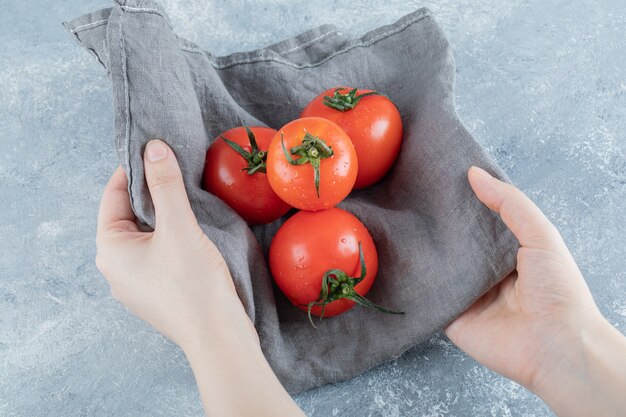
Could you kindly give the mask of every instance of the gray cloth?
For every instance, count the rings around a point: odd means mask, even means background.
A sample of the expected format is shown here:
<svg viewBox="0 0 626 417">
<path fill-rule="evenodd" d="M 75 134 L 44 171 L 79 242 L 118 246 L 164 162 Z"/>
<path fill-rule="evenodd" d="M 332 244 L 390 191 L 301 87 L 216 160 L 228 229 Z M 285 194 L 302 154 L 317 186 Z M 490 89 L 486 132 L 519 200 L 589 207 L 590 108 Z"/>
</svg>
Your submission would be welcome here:
<svg viewBox="0 0 626 417">
<path fill-rule="evenodd" d="M 454 62 L 451 47 L 429 10 L 422 8 L 391 25 L 379 28 L 355 40 L 342 36 L 334 26 L 324 25 L 260 50 L 218 57 L 175 35 L 158 5 L 149 0 L 119 0 L 113 8 L 97 11 L 65 23 L 67 30 L 105 67 L 112 82 L 115 114 L 115 141 L 119 159 L 128 176 L 132 206 L 139 220 L 154 226 L 154 211 L 144 177 L 142 154 L 146 141 L 163 137 L 177 155 L 193 209 L 203 230 L 223 253 L 235 281 L 237 291 L 258 332 L 265 355 L 282 383 L 293 393 L 330 382 L 344 380 L 397 356 L 439 331 L 514 268 L 517 242 L 499 219 L 476 199 L 465 177 L 470 165 L 482 166 L 500 178 L 507 178 L 459 122 L 454 105 Z M 328 88 L 345 85 L 371 88 L 387 94 L 401 111 L 405 132 L 401 153 L 389 175 L 379 184 L 353 193 L 338 206 L 356 215 L 369 229 L 377 246 L 380 262 L 378 277 L 368 296 L 375 303 L 407 313 L 403 316 L 388 315 L 357 306 L 345 314 L 325 320 L 314 330 L 304 313 L 291 305 L 273 283 L 266 262 L 270 240 L 283 220 L 250 229 L 225 203 L 200 188 L 206 149 L 219 132 L 243 124 L 279 127 L 296 118 L 311 98 Z"/>
</svg>

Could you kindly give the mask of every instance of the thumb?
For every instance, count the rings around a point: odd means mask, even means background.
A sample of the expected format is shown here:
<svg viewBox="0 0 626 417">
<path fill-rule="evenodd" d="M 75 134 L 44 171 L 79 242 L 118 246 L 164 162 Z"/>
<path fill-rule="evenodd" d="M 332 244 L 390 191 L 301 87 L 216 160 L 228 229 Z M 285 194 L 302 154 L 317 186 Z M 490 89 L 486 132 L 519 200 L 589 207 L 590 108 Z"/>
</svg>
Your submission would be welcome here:
<svg viewBox="0 0 626 417">
<path fill-rule="evenodd" d="M 563 248 L 564 243 L 557 229 L 546 217 L 543 213 L 524 193 L 514 186 L 494 178 L 483 169 L 473 166 L 468 173 L 468 178 L 471 186 L 479 200 L 492 210 L 500 214 L 502 220 L 518 240 L 521 246 L 548 249 Z"/>
<path fill-rule="evenodd" d="M 178 162 L 171 148 L 161 140 L 152 140 L 145 146 L 144 160 L 145 176 L 154 206 L 155 211 L 156 225 L 155 229 L 179 229 L 189 223 L 196 223 L 195 217 L 191 209 Z"/>
</svg>

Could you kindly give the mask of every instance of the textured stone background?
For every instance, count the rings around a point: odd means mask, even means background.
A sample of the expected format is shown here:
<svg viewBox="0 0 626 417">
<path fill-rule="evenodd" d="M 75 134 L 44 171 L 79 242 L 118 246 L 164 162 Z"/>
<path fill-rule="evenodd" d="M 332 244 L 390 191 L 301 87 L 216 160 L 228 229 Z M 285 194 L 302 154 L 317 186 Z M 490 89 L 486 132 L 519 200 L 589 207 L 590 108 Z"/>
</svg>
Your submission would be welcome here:
<svg viewBox="0 0 626 417">
<path fill-rule="evenodd" d="M 64 32 L 59 22 L 111 4 L 104 0 L 74 2 L 2 0 L 0 22 L 0 416 L 201 416 L 202 409 L 191 372 L 182 352 L 111 299 L 108 286 L 94 266 L 96 212 L 101 192 L 116 164 L 112 138 L 113 121 L 110 86 L 101 67 Z M 231 1 L 169 0 L 162 2 L 177 33 L 218 54 L 257 48 L 324 23 L 335 23 L 344 33 L 356 36 L 425 5 L 432 9 L 454 46 L 457 65 L 457 102 L 459 113 L 475 137 L 560 228 L 582 270 L 603 313 L 624 333 L 626 326 L 625 218 L 626 208 L 626 7 L 623 1 L 504 0 L 412 1 L 341 0 L 318 2 L 299 0 Z M 307 392 L 295 398 L 310 416 L 379 416 L 543 416 L 552 415 L 542 402 L 519 386 L 488 371 L 458 350 L 441 334 L 398 359 L 347 382 Z"/>
</svg>

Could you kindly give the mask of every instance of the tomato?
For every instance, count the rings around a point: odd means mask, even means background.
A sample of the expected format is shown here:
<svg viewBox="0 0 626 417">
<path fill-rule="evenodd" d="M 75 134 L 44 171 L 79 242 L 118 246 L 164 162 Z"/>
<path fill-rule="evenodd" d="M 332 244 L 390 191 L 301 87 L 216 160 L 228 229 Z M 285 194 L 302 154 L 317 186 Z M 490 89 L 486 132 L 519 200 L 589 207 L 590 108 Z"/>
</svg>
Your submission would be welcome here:
<svg viewBox="0 0 626 417">
<path fill-rule="evenodd" d="M 353 214 L 338 208 L 315 211 L 300 211 L 287 220 L 278 230 L 271 243 L 269 253 L 269 265 L 277 286 L 296 307 L 317 316 L 335 316 L 352 308 L 355 302 L 384 312 L 395 313 L 378 306 L 363 298 L 373 285 L 378 269 L 378 260 L 376 248 L 372 238 L 365 226 Z"/>
<path fill-rule="evenodd" d="M 358 164 L 355 150 L 347 134 L 333 122 L 320 118 L 303 118 L 292 121 L 281 128 L 274 137 L 268 149 L 267 162 L 267 172 L 270 185 L 279 197 L 292 206 L 304 210 L 318 210 L 333 207 L 347 196 L 352 189 L 357 176 Z"/>
<path fill-rule="evenodd" d="M 238 127 L 225 132 L 213 141 L 206 154 L 206 161 L 203 176 L 203 185 L 204 189 L 220 198 L 250 224 L 259 224 L 271 222 L 284 215 L 291 207 L 281 200 L 272 189 L 268 181 L 265 162 L 267 149 L 277 130 L 265 127 L 252 127 L 249 131 L 243 127 Z"/>
<path fill-rule="evenodd" d="M 312 100 L 302 112 L 300 117 L 321 117 L 332 121 L 337 124 L 348 134 L 356 150 L 359 166 L 358 174 L 354 187 L 356 189 L 364 188 L 377 182 L 384 176 L 394 163 L 400 150 L 403 133 L 403 128 L 401 118 L 397 108 L 387 97 L 371 90 L 367 90 L 344 88 L 334 88 L 324 92 Z"/>
</svg>

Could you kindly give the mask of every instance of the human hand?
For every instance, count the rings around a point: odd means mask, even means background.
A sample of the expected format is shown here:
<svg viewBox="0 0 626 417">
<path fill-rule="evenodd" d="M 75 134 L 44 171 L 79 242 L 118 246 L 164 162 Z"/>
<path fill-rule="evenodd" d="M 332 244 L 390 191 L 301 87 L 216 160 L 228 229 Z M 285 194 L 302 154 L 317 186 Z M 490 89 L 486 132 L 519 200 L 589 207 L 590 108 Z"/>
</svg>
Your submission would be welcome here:
<svg viewBox="0 0 626 417">
<path fill-rule="evenodd" d="M 127 190 L 127 178 L 122 168 L 118 167 L 104 190 L 98 220 L 96 265 L 110 283 L 112 295 L 130 310 L 184 349 L 198 339 L 203 338 L 219 323 L 239 329 L 258 345 L 258 337 L 240 302 L 227 266 L 220 252 L 201 230 L 191 209 L 176 158 L 171 149 L 161 141 L 152 141 L 147 145 L 144 157 L 146 179 L 155 208 L 156 226 L 154 232 L 141 232 L 137 226 Z"/>
<path fill-rule="evenodd" d="M 453 342 L 476 360 L 497 372 L 525 386 L 543 398 L 558 412 L 568 415 L 604 415 L 601 411 L 619 410 L 619 390 L 624 388 L 626 373 L 614 375 L 613 386 L 599 386 L 609 384 L 610 372 L 606 372 L 604 361 L 615 359 L 624 372 L 625 338 L 602 317 L 576 264 L 557 230 L 534 203 L 515 187 L 494 178 L 481 169 L 472 166 L 468 174 L 470 183 L 480 201 L 498 213 L 520 243 L 517 259 L 517 270 L 488 292 L 446 328 L 446 333 Z M 588 406 L 594 412 L 585 414 Z M 614 396 L 607 395 L 617 389 Z M 593 399 L 586 396 L 594 392 Z"/>
<path fill-rule="evenodd" d="M 302 415 L 300 410 L 280 384 L 263 356 L 257 334 L 238 297 L 228 268 L 220 252 L 201 230 L 191 209 L 176 158 L 171 149 L 162 141 L 155 140 L 147 143 L 144 158 L 145 175 L 155 209 L 156 224 L 154 232 L 141 232 L 137 226 L 127 190 L 127 177 L 119 166 L 104 190 L 98 220 L 96 264 L 110 284 L 112 294 L 136 315 L 149 323 L 183 349 L 193 369 L 207 415 L 238 416 Z"/>
</svg>

